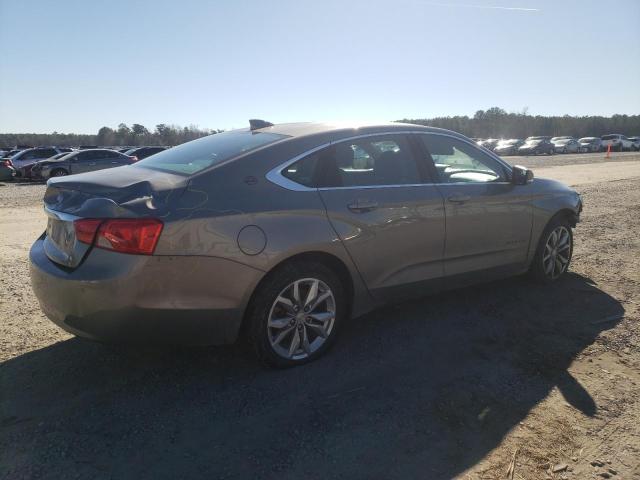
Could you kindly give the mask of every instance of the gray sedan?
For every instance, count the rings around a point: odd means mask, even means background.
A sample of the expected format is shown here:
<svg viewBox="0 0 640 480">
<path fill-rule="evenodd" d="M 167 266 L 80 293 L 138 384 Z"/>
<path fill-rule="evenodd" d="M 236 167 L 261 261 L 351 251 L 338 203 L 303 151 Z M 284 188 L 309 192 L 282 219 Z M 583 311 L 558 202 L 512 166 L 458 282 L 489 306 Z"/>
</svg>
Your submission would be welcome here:
<svg viewBox="0 0 640 480">
<path fill-rule="evenodd" d="M 275 367 L 292 366 L 315 359 L 330 347 L 345 322 L 383 304 L 469 284 L 528 272 L 542 282 L 551 283 L 561 278 L 569 266 L 573 245 L 572 229 L 578 221 L 582 205 L 579 194 L 557 181 L 533 178 L 531 170 L 511 166 L 465 137 L 451 131 L 405 124 L 393 124 L 350 128 L 311 123 L 274 125 L 254 120 L 251 128 L 216 134 L 159 153 L 131 166 L 49 180 L 44 199 L 48 220 L 47 230 L 33 245 L 30 253 L 32 286 L 43 310 L 57 325 L 77 335 L 99 340 L 168 341 L 172 343 L 219 344 L 234 342 L 241 333 L 247 336 L 261 359 Z"/>
<path fill-rule="evenodd" d="M 108 149 L 88 149 L 65 154 L 58 154 L 51 158 L 37 162 L 31 169 L 31 173 L 33 177 L 47 179 L 51 177 L 56 177 L 88 172 L 96 170 L 118 167 L 135 163 L 132 158 L 124 154 Z"/>
</svg>

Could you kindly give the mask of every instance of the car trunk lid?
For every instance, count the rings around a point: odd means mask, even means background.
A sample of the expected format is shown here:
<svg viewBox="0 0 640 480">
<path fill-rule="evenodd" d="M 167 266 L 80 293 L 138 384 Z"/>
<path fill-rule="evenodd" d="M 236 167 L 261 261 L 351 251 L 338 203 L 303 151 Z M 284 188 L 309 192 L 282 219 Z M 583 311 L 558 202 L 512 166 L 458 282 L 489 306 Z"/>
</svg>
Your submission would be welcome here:
<svg viewBox="0 0 640 480">
<path fill-rule="evenodd" d="M 111 169 L 52 179 L 48 181 L 44 198 L 45 210 L 48 220 L 44 246 L 47 256 L 56 263 L 69 268 L 75 268 L 80 264 L 90 248 L 88 244 L 81 242 L 77 239 L 74 221 L 83 218 L 122 218 L 165 217 L 168 211 L 171 199 L 178 198 L 188 183 L 188 177 L 152 170 L 147 168 L 126 166 Z"/>
</svg>

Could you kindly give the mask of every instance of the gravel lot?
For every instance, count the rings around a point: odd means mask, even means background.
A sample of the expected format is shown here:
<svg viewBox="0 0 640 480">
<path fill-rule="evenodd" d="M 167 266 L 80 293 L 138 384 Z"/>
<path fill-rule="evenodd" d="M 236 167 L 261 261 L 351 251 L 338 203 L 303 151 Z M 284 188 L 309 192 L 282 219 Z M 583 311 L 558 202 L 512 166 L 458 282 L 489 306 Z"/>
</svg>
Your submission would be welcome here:
<svg viewBox="0 0 640 480">
<path fill-rule="evenodd" d="M 310 365 L 284 371 L 264 370 L 242 346 L 195 349 L 130 348 L 106 346 L 73 338 L 45 320 L 29 287 L 27 253 L 32 240 L 45 229 L 41 203 L 44 185 L 0 185 L 0 260 L 2 292 L 0 299 L 0 478 L 256 478 L 505 479 L 511 462 L 517 479 L 640 479 L 640 239 L 640 155 L 618 154 L 605 164 L 601 154 L 545 157 L 505 157 L 511 162 L 536 167 L 536 175 L 554 174 L 578 186 L 586 206 L 577 231 L 572 273 L 555 287 L 543 287 L 521 278 L 487 284 L 383 309 L 349 323 L 332 353 Z M 574 167 L 558 167 L 566 163 L 588 164 L 580 176 Z"/>
</svg>

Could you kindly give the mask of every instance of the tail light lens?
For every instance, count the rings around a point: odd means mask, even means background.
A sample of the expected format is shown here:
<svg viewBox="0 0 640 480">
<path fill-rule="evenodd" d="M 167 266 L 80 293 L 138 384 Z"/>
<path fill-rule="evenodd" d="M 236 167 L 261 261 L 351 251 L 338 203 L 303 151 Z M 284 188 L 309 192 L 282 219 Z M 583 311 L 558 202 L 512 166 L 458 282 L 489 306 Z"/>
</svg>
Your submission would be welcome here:
<svg viewBox="0 0 640 480">
<path fill-rule="evenodd" d="M 137 156 L 130 156 L 131 161 L 133 162 L 137 162 L 138 160 Z"/>
<path fill-rule="evenodd" d="M 103 220 L 99 219 L 81 219 L 74 221 L 74 226 L 76 238 L 79 241 L 86 244 L 92 244 L 97 230 Z"/>
<path fill-rule="evenodd" d="M 158 219 L 81 219 L 74 222 L 77 241 L 89 244 L 95 243 L 96 247 L 123 253 L 147 255 L 153 254 L 164 224 Z"/>
</svg>

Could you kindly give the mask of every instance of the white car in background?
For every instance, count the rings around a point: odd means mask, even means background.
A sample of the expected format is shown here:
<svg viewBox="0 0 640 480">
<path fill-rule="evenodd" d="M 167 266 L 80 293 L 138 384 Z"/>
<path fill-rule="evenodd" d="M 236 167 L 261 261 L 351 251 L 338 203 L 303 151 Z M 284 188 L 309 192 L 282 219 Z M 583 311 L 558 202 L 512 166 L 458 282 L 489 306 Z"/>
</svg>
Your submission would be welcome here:
<svg viewBox="0 0 640 480">
<path fill-rule="evenodd" d="M 634 143 L 625 136 L 620 134 L 610 134 L 601 136 L 602 142 L 602 146 L 605 151 L 611 145 L 611 150 L 620 151 L 631 151 L 634 147 Z"/>
<path fill-rule="evenodd" d="M 635 137 L 631 137 L 627 138 L 633 143 L 633 150 L 640 151 L 640 136 L 633 136 Z"/>
</svg>

